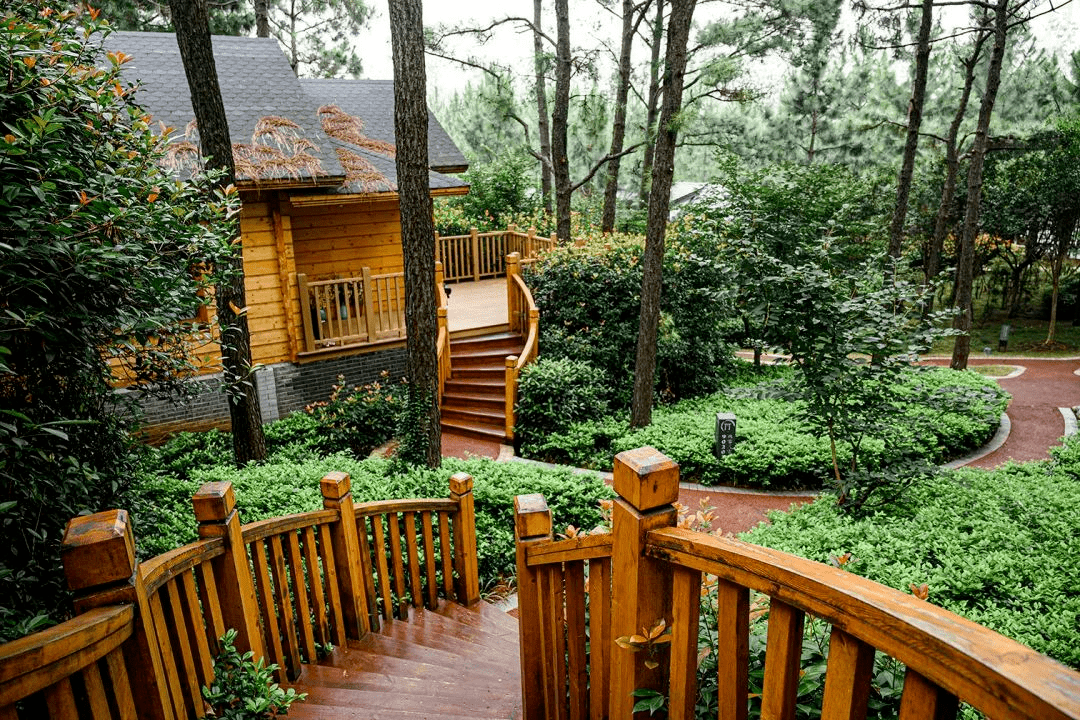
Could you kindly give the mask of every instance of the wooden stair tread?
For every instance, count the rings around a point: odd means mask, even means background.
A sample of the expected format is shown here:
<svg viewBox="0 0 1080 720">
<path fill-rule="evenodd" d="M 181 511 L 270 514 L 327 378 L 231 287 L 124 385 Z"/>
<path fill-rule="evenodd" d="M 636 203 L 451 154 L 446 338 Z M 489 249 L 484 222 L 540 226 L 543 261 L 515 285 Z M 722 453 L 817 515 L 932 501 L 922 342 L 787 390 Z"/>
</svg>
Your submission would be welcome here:
<svg viewBox="0 0 1080 720">
<path fill-rule="evenodd" d="M 427 711 L 417 712 L 400 710 L 368 709 L 316 704 L 308 702 L 297 702 L 290 707 L 288 717 L 298 720 L 473 720 L 473 715 L 447 714 L 435 714 Z M 520 718 L 520 708 L 515 712 L 501 717 L 507 718 Z"/>
<path fill-rule="evenodd" d="M 384 635 L 380 632 L 370 634 L 359 640 L 349 640 L 350 649 L 367 650 L 378 654 L 442 666 L 452 669 L 461 668 L 466 661 L 471 672 L 497 676 L 505 672 L 505 661 L 501 658 L 497 660 L 485 659 L 491 653 L 474 650 L 465 654 L 419 644 L 408 639 Z"/>
<path fill-rule="evenodd" d="M 417 659 L 402 658 L 391 655 L 382 654 L 377 650 L 351 648 L 337 648 L 331 655 L 320 662 L 319 666 L 349 670 L 355 672 L 373 672 L 412 678 L 455 681 L 460 684 L 475 684 L 487 687 L 491 679 L 501 677 L 502 672 L 492 674 L 485 671 L 472 672 L 460 663 L 454 668 Z"/>
<path fill-rule="evenodd" d="M 443 404 L 443 416 L 450 420 L 455 420 L 484 425 L 492 425 L 502 428 L 505 424 L 505 411 L 500 412 L 490 409 L 449 406 Z"/>
<path fill-rule="evenodd" d="M 468 607 L 464 607 L 456 603 L 441 603 L 433 612 L 437 614 L 446 615 L 466 624 L 475 624 L 489 632 L 498 632 L 502 635 L 518 638 L 519 628 L 518 619 L 485 602 L 480 602 Z"/>
<path fill-rule="evenodd" d="M 519 334 L 506 331 L 468 337 L 459 339 L 455 338 L 451 339 L 451 350 L 462 348 L 483 346 L 486 343 L 512 342 L 519 344 L 523 344 L 523 337 Z"/>
<path fill-rule="evenodd" d="M 475 403 L 485 405 L 493 405 L 497 404 L 504 408 L 505 406 L 505 399 L 503 393 L 503 388 L 499 387 L 497 393 L 470 393 L 466 394 L 452 393 L 444 393 L 443 398 L 443 402 L 444 406 L 466 406 L 470 403 Z"/>
<path fill-rule="evenodd" d="M 505 428 L 496 428 L 489 425 L 487 426 L 458 421 L 453 421 L 443 420 L 441 423 L 442 430 L 454 434 L 502 443 L 506 440 Z"/>
<path fill-rule="evenodd" d="M 506 658 L 518 658 L 518 643 L 516 637 L 510 638 L 482 631 L 478 628 L 460 622 L 448 616 L 425 612 L 407 622 L 398 622 L 384 626 L 378 633 L 388 636 L 407 640 L 416 644 L 461 653 L 479 651 L 486 656 L 502 655 Z"/>
<path fill-rule="evenodd" d="M 370 717 L 383 719 L 385 711 L 405 711 L 430 715 L 449 714 L 472 717 L 506 718 L 513 709 L 514 701 L 507 697 L 497 698 L 484 697 L 475 693 L 470 689 L 459 690 L 447 696 L 418 695 L 400 692 L 386 692 L 299 685 L 294 688 L 299 692 L 309 693 L 306 703 L 312 706 L 340 706 L 354 711 L 368 709 L 376 712 Z M 507 687 L 517 691 L 516 680 L 508 678 L 504 682 Z"/>
</svg>

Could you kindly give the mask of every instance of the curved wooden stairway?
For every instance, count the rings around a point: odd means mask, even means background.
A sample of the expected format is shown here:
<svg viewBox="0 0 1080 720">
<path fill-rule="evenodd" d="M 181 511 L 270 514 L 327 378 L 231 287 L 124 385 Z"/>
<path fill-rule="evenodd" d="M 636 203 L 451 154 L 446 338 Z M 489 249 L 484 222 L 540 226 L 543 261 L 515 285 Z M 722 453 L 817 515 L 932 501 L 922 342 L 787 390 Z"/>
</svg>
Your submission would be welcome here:
<svg viewBox="0 0 1080 720">
<path fill-rule="evenodd" d="M 452 374 L 446 382 L 441 406 L 442 428 L 444 432 L 501 443 L 506 441 L 506 356 L 520 355 L 525 345 L 521 335 L 507 332 L 498 332 L 490 334 L 453 340 L 450 345 Z"/>
<path fill-rule="evenodd" d="M 304 665 L 299 678 L 288 685 L 308 694 L 306 701 L 292 705 L 289 718 L 320 720 L 465 720 L 469 718 L 521 718 L 521 697 L 517 620 L 482 601 L 467 607 L 451 602 L 441 602 L 435 611 L 411 608 L 408 621 L 385 622 L 380 631 L 369 633 L 360 640 L 350 640 L 347 647 L 337 648 L 317 665 Z"/>
</svg>

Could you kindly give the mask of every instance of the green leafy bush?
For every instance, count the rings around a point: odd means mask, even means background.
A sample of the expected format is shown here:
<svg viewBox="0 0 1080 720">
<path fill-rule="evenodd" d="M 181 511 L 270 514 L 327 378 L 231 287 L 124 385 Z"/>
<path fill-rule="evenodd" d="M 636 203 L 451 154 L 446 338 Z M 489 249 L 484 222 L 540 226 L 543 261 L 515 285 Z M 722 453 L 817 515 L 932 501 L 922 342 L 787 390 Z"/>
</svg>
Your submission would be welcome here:
<svg viewBox="0 0 1080 720">
<path fill-rule="evenodd" d="M 444 236 L 468 234 L 474 226 L 481 232 L 506 229 L 508 225 L 522 221 L 539 210 L 534 173 L 534 160 L 521 152 L 504 152 L 489 163 L 474 163 L 461 178 L 471 186 L 467 195 L 435 201 L 435 230 Z M 520 227 L 529 227 L 527 222 Z"/>
<path fill-rule="evenodd" d="M 348 388 L 340 375 L 327 401 L 314 403 L 306 409 L 316 422 L 321 436 L 316 445 L 324 454 L 342 451 L 352 452 L 356 457 L 364 457 L 372 450 L 393 437 L 398 421 L 406 405 L 406 389 L 402 384 L 390 384 L 388 372 L 383 372 L 381 381 Z M 298 430 L 307 429 L 298 423 Z"/>
<path fill-rule="evenodd" d="M 632 378 L 640 304 L 642 237 L 615 235 L 592 239 L 581 246 L 559 247 L 525 270 L 525 278 L 543 315 L 540 343 L 544 357 L 586 361 L 603 374 L 614 406 L 627 407 L 632 393 Z M 725 372 L 733 367 L 732 347 L 722 341 L 722 328 L 728 313 L 724 289 L 726 280 L 715 257 L 717 250 L 700 236 L 673 236 L 665 251 L 662 312 L 658 344 L 657 388 L 663 395 L 673 398 L 715 391 Z"/>
<path fill-rule="evenodd" d="M 272 680 L 274 671 L 280 667 L 275 664 L 265 665 L 263 657 L 255 662 L 251 650 L 241 655 L 235 647 L 236 631 L 229 628 L 219 640 L 219 651 L 214 660 L 214 681 L 201 689 L 206 704 L 209 708 L 205 717 L 220 720 L 260 720 L 287 715 L 292 703 L 305 700 L 307 693 L 298 693 L 292 688 L 284 689 Z"/>
<path fill-rule="evenodd" d="M 605 395 L 606 388 L 602 374 L 587 362 L 564 359 L 552 359 L 544 357 L 525 367 L 519 379 L 517 404 L 515 410 L 515 439 L 523 446 L 535 445 L 554 432 L 563 431 L 573 423 L 600 419 L 609 411 Z"/>
<path fill-rule="evenodd" d="M 772 514 L 772 525 L 762 525 L 743 536 L 746 540 L 822 562 L 849 552 L 853 556 L 844 569 L 904 591 L 925 583 L 929 589 L 929 601 L 1011 637 L 1074 668 L 1080 668 L 1080 647 L 1076 642 L 1077 620 L 1080 616 L 1080 555 L 1075 550 L 1080 522 L 1079 440 L 1070 439 L 1052 462 L 1010 464 L 993 471 L 961 470 L 942 473 L 913 485 L 899 501 L 870 515 L 856 518 L 841 512 L 830 495 L 787 513 Z"/>
<path fill-rule="evenodd" d="M 492 587 L 500 577 L 514 575 L 513 498 L 517 494 L 543 493 L 555 516 L 576 527 L 592 528 L 601 522 L 599 501 L 612 497 L 612 492 L 596 475 L 546 469 L 523 463 L 499 463 L 489 460 L 445 460 L 441 469 L 411 468 L 400 474 L 391 473 L 391 460 L 358 460 L 343 453 L 323 458 L 296 459 L 286 456 L 272 456 L 267 463 L 235 469 L 226 455 L 222 464 L 198 468 L 186 478 L 164 477 L 143 471 L 133 487 L 133 511 L 140 556 L 148 558 L 197 539 L 197 528 L 191 508 L 191 497 L 204 482 L 232 481 L 243 523 L 323 507 L 318 482 L 327 472 L 342 471 L 351 475 L 354 502 L 401 498 L 446 497 L 449 493 L 449 477 L 457 471 L 473 475 L 481 587 Z"/>
</svg>

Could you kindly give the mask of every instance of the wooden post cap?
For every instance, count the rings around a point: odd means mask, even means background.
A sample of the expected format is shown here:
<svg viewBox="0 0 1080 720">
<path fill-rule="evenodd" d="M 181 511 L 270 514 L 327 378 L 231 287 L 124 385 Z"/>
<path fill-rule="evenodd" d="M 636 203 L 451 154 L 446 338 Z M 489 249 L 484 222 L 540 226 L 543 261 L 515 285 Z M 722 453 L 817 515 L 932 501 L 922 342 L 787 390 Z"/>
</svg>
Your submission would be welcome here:
<svg viewBox="0 0 1080 720">
<path fill-rule="evenodd" d="M 514 503 L 515 523 L 518 539 L 550 535 L 552 528 L 552 520 L 550 511 L 542 494 L 528 494 L 515 496 Z"/>
<path fill-rule="evenodd" d="M 505 358 L 505 368 L 514 368 L 516 365 L 518 360 L 518 356 L 514 355 L 510 355 Z"/>
<path fill-rule="evenodd" d="M 341 499 L 350 492 L 351 486 L 350 476 L 346 473 L 340 472 L 329 472 L 320 480 L 320 487 L 322 496 L 327 499 Z"/>
<path fill-rule="evenodd" d="M 649 510 L 673 503 L 679 498 L 679 469 L 677 463 L 650 446 L 621 452 L 614 459 L 614 488 L 617 494 L 639 511 Z"/>
<path fill-rule="evenodd" d="M 200 523 L 221 522 L 227 519 L 236 506 L 235 496 L 231 482 L 209 482 L 201 486 L 192 499 L 195 517 Z"/>
<path fill-rule="evenodd" d="M 436 261 L 435 264 L 435 271 L 440 273 L 443 269 L 443 265 L 441 261 Z"/>
<path fill-rule="evenodd" d="M 447 317 L 448 313 L 448 309 L 445 307 L 437 307 L 437 316 L 440 321 L 445 321 Z"/>
<path fill-rule="evenodd" d="M 474 482 L 473 477 L 467 473 L 461 472 L 453 475 L 450 479 L 450 490 L 452 494 L 459 495 L 463 495 L 472 491 Z"/>
<path fill-rule="evenodd" d="M 136 566 L 134 539 L 128 514 L 125 510 L 110 510 L 90 515 L 73 518 L 67 525 L 61 549 L 61 556 L 68 587 L 74 591 L 130 580 Z"/>
</svg>

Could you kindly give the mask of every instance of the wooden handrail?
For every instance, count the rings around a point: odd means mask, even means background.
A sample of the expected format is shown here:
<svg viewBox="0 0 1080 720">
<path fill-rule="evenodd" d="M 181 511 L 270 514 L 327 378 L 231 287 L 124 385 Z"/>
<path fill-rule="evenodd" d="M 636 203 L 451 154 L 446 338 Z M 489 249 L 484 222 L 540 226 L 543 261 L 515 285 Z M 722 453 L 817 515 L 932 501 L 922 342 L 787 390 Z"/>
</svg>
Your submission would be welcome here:
<svg viewBox="0 0 1080 720">
<path fill-rule="evenodd" d="M 61 625 L 0 647 L 0 719 L 15 717 L 14 704 L 41 690 L 52 717 L 110 717 L 110 705 L 118 709 L 121 717 L 169 720 L 203 715 L 202 687 L 213 683 L 213 657 L 219 637 L 230 627 L 237 630 L 236 647 L 280 666 L 276 679 L 280 682 L 297 678 L 303 662 L 314 662 L 319 645 L 342 644 L 378 626 L 380 616 L 408 618 L 408 606 L 436 608 L 441 594 L 467 604 L 480 599 L 471 476 L 459 473 L 449 480 L 449 498 L 388 500 L 353 505 L 349 476 L 331 472 L 319 482 L 325 509 L 241 524 L 231 483 L 206 483 L 192 499 L 201 539 L 138 564 L 130 519 L 124 510 L 112 510 L 70 521 L 61 553 L 78 616 Z"/>
<path fill-rule="evenodd" d="M 704 588 L 715 594 L 715 655 L 718 675 L 717 700 L 720 718 L 747 718 L 751 591 L 769 596 L 768 631 L 761 699 L 761 717 L 793 718 L 798 696 L 805 616 L 810 615 L 832 625 L 822 708 L 822 718 L 865 717 L 872 683 L 875 653 L 880 651 L 907 666 L 899 718 L 955 718 L 960 701 L 993 718 L 1080 719 L 1080 673 L 1010 639 L 927 602 L 843 570 L 751 544 L 676 527 L 674 503 L 679 491 L 678 466 L 652 448 L 640 448 L 615 457 L 614 488 L 620 497 L 614 503 L 612 533 L 552 542 L 550 513 L 541 495 L 515 498 L 524 717 L 528 720 L 562 716 L 630 718 L 634 689 L 652 688 L 666 695 L 669 718 L 694 718 L 697 693 L 699 610 Z M 589 598 L 591 641 L 587 657 L 559 645 L 559 637 L 571 643 L 586 594 Z M 666 622 L 665 644 L 650 647 L 641 629 L 655 627 Z M 590 668 L 587 693 L 574 685 L 574 675 Z M 582 562 L 588 562 L 588 592 L 577 590 Z M 702 585 L 704 575 L 716 577 L 715 586 Z M 633 652 L 634 634 L 644 642 Z"/>
<path fill-rule="evenodd" d="M 438 378 L 437 389 L 437 405 L 441 407 L 446 381 L 452 377 L 452 361 L 450 347 L 450 338 L 448 324 L 448 298 L 445 287 L 445 277 L 442 262 L 438 260 L 435 264 L 435 280 L 437 323 L 438 332 L 436 345 L 437 351 Z"/>
<path fill-rule="evenodd" d="M 134 611 L 130 605 L 116 605 L 91 610 L 61 624 L 0 646 L 0 716 L 4 708 L 64 680 L 95 663 L 118 648 L 132 634 Z"/>
<path fill-rule="evenodd" d="M 520 255 L 515 252 L 506 257 L 508 320 L 511 332 L 525 335 L 525 343 L 520 355 L 508 356 L 505 361 L 505 436 L 512 441 L 514 436 L 515 410 L 517 395 L 517 385 L 521 370 L 538 355 L 539 311 L 529 288 L 520 275 Z"/>
<path fill-rule="evenodd" d="M 506 272 L 505 257 L 514 252 L 518 253 L 524 263 L 537 259 L 539 253 L 556 247 L 555 235 L 549 238 L 537 236 L 535 228 L 529 228 L 527 232 L 521 232 L 511 224 L 506 230 L 480 232 L 472 227 L 468 235 L 448 236 L 435 235 L 436 259 L 443 263 L 446 281 L 455 281 L 467 279 L 478 280 L 503 276 Z"/>
<path fill-rule="evenodd" d="M 1061 664 L 1017 642 L 941 608 L 843 570 L 778 551 L 727 538 L 720 538 L 680 528 L 664 528 L 647 533 L 646 555 L 714 576 L 764 594 L 823 620 L 896 659 L 917 673 L 993 718 L 1080 718 L 1080 675 Z"/>
</svg>

